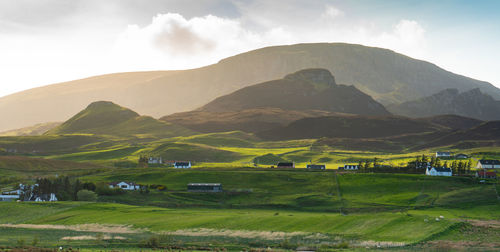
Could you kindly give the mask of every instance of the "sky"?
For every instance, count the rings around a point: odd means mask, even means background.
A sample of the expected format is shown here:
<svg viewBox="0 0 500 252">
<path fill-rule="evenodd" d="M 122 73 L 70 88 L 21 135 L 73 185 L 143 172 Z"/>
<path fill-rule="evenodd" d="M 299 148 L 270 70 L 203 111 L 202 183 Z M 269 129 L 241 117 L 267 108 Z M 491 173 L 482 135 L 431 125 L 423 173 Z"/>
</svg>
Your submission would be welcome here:
<svg viewBox="0 0 500 252">
<path fill-rule="evenodd" d="M 117 72 L 184 69 L 199 67 L 215 63 L 226 57 L 267 46 L 301 43 L 328 42 L 345 42 L 387 48 L 411 57 L 431 62 L 447 70 L 473 78 L 487 81 L 500 88 L 500 75 L 498 71 L 500 60 L 500 1 L 431 0 L 354 0 L 350 1 L 320 0 L 140 0 L 0 0 L 0 97 L 30 88 L 102 74 Z"/>
</svg>

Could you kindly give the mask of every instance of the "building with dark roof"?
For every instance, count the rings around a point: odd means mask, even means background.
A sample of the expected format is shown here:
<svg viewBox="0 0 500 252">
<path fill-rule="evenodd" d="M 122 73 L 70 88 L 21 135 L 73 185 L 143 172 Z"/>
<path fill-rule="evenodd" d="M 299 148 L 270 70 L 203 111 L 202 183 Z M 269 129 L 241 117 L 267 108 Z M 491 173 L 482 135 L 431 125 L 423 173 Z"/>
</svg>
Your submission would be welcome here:
<svg viewBox="0 0 500 252">
<path fill-rule="evenodd" d="M 500 169 L 500 161 L 498 160 L 479 160 L 479 161 L 476 167 L 478 169 Z"/>
<path fill-rule="evenodd" d="M 277 164 L 277 168 L 293 168 L 295 167 L 293 162 L 280 162 Z"/>
<path fill-rule="evenodd" d="M 222 185 L 219 183 L 189 183 L 187 186 L 187 190 L 190 192 L 222 192 Z"/>
<path fill-rule="evenodd" d="M 174 168 L 191 168 L 191 162 L 175 162 L 174 164 Z"/>
<path fill-rule="evenodd" d="M 324 170 L 326 169 L 326 165 L 320 165 L 312 164 L 308 164 L 307 167 L 307 169 L 316 170 Z"/>
</svg>

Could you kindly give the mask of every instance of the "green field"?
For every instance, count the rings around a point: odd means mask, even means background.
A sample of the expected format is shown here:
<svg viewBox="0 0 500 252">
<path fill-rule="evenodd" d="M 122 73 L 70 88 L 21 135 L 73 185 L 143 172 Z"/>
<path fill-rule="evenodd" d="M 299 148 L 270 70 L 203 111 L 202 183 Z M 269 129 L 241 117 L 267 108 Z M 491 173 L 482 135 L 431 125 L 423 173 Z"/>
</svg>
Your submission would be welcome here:
<svg viewBox="0 0 500 252">
<path fill-rule="evenodd" d="M 471 177 L 430 177 L 418 174 L 358 173 L 342 173 L 335 170 L 339 166 L 378 159 L 379 164 L 401 166 L 423 154 L 431 156 L 438 148 L 408 153 L 396 153 L 339 149 L 317 145 L 313 139 L 270 142 L 262 141 L 250 134 L 236 131 L 165 138 L 135 135 L 131 137 L 86 134 L 52 135 L 24 137 L 0 137 L 0 147 L 4 149 L 0 158 L 0 189 L 13 187 L 20 182 L 33 182 L 34 178 L 67 175 L 83 182 L 104 183 L 116 181 L 131 181 L 144 185 L 165 185 L 166 191 L 151 190 L 147 193 L 133 192 L 111 196 L 100 196 L 96 202 L 20 203 L 0 203 L 0 246 L 28 246 L 34 242 L 40 247 L 54 248 L 60 246 L 87 249 L 114 248 L 132 250 L 151 248 L 150 242 L 156 240 L 162 248 L 205 249 L 225 248 L 237 251 L 253 248 L 270 248 L 290 250 L 303 246 L 325 251 L 343 248 L 358 249 L 384 247 L 397 247 L 394 249 L 447 248 L 453 242 L 465 240 L 472 242 L 464 247 L 482 248 L 487 244 L 492 251 L 500 247 L 500 224 L 500 203 L 497 192 L 500 188 L 491 180 L 484 184 Z M 138 164 L 139 156 L 160 156 L 165 160 L 188 160 L 194 163 L 193 169 L 181 170 L 165 165 L 150 166 Z M 474 162 L 481 158 L 500 158 L 500 147 L 466 149 L 439 149 L 469 154 Z M 224 193 L 193 193 L 186 190 L 187 183 L 223 183 Z M 269 168 L 278 161 L 295 161 L 296 169 L 281 170 Z M 327 164 L 327 171 L 308 171 L 304 168 L 309 162 Z M 492 223 L 493 227 L 484 227 L 484 222 Z"/>
</svg>

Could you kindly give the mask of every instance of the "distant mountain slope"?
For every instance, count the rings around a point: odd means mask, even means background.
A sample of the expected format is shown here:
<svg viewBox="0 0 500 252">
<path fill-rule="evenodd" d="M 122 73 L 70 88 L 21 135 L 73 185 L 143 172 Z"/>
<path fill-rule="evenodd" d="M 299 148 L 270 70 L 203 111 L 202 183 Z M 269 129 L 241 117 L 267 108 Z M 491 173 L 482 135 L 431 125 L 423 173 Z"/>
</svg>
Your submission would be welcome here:
<svg viewBox="0 0 500 252">
<path fill-rule="evenodd" d="M 404 102 L 433 94 L 447 88 L 456 88 L 462 91 L 478 88 L 500 100 L 500 90 L 488 83 L 475 80 L 448 72 L 430 63 L 410 58 L 385 49 L 338 43 L 319 43 L 269 47 L 248 52 L 225 59 L 216 64 L 197 69 L 181 71 L 168 71 L 124 73 L 99 76 L 57 84 L 29 90 L 0 98 L 0 124 L 0 131 L 24 127 L 43 122 L 66 120 L 92 102 L 98 100 L 109 100 L 130 108 L 142 114 L 158 116 L 195 109 L 218 97 L 232 92 L 248 85 L 281 78 L 286 74 L 307 68 L 326 68 L 336 77 L 337 82 L 351 84 L 375 99 L 385 104 Z"/>
<path fill-rule="evenodd" d="M 422 147 L 431 147 L 462 144 L 461 148 L 462 147 L 471 148 L 475 147 L 488 146 L 500 146 L 500 121 L 491 121 L 489 122 L 485 122 L 477 126 L 470 129 L 459 131 L 454 132 L 429 143 Z"/>
<path fill-rule="evenodd" d="M 429 133 L 444 130 L 444 128 L 440 126 L 419 120 L 396 116 L 379 116 L 375 117 L 367 116 L 343 115 L 345 116 L 332 116 L 300 119 L 285 126 L 266 131 L 258 132 L 256 136 L 269 140 L 280 140 L 303 139 L 320 138 L 324 137 L 333 138 L 375 138 L 392 137 L 400 135 Z"/>
<path fill-rule="evenodd" d="M 256 108 L 237 111 L 222 112 L 200 111 L 194 111 L 178 113 L 162 117 L 160 120 L 180 125 L 198 132 L 202 132 L 206 133 L 232 131 L 238 130 L 253 133 L 260 131 L 267 130 L 286 125 L 292 122 L 303 118 L 312 117 L 328 116 L 338 114 L 333 112 L 314 110 L 304 110 L 300 111 L 294 110 L 285 110 L 278 108 Z"/>
<path fill-rule="evenodd" d="M 383 105 L 375 101 L 369 96 L 352 86 L 337 85 L 334 78 L 328 70 L 324 69 L 305 69 L 286 76 L 282 79 L 270 81 L 243 88 L 228 95 L 220 97 L 200 108 L 201 111 L 221 112 L 236 111 L 258 108 L 279 108 L 285 110 L 319 110 L 335 112 L 370 115 L 387 115 L 389 114 Z"/>
<path fill-rule="evenodd" d="M 482 92 L 477 88 L 461 93 L 456 89 L 447 89 L 433 95 L 412 101 L 405 102 L 401 104 L 388 106 L 388 110 L 395 114 L 413 117 L 417 117 L 430 116 L 444 114 L 452 114 L 484 120 L 500 120 L 500 101 L 496 100 L 489 95 Z"/>
<path fill-rule="evenodd" d="M 34 136 L 41 135 L 50 130 L 60 125 L 62 123 L 58 122 L 49 122 L 47 123 L 41 123 L 31 126 L 13 130 L 2 132 L 0 132 L 0 136 Z"/>
<path fill-rule="evenodd" d="M 180 126 L 165 122 L 163 122 L 147 116 L 141 116 L 135 112 L 126 108 L 117 105 L 111 102 L 102 101 L 92 103 L 86 108 L 59 126 L 47 132 L 46 135 L 61 134 L 65 134 L 86 133 L 102 135 L 129 136 L 138 136 L 138 135 L 167 137 L 176 136 L 183 136 L 192 134 L 192 131 Z"/>
<path fill-rule="evenodd" d="M 443 126 L 448 128 L 452 130 L 464 130 L 472 128 L 479 125 L 484 122 L 480 120 L 461 116 L 455 115 L 436 115 L 438 116 L 434 116 L 425 118 L 421 118 L 421 120 L 428 121 L 428 122 Z"/>
</svg>

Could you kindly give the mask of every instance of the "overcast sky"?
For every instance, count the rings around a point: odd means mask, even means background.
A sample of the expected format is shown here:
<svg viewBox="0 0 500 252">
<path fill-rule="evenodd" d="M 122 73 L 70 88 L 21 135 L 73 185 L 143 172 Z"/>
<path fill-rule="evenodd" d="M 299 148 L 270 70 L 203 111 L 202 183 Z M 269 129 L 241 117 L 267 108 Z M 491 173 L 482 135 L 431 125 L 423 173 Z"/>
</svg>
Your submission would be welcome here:
<svg viewBox="0 0 500 252">
<path fill-rule="evenodd" d="M 43 85 L 101 74 L 128 71 L 182 69 L 198 67 L 214 63 L 225 57 L 266 46 L 307 42 L 346 42 L 387 48 L 412 57 L 429 61 L 453 72 L 490 82 L 500 88 L 500 76 L 498 72 L 500 60 L 500 1 L 462 1 L 458 0 L 424 1 L 383 0 L 349 1 L 323 0 L 241 0 L 237 1 L 217 0 L 16 0 L 0 0 L 0 96 Z"/>
</svg>

